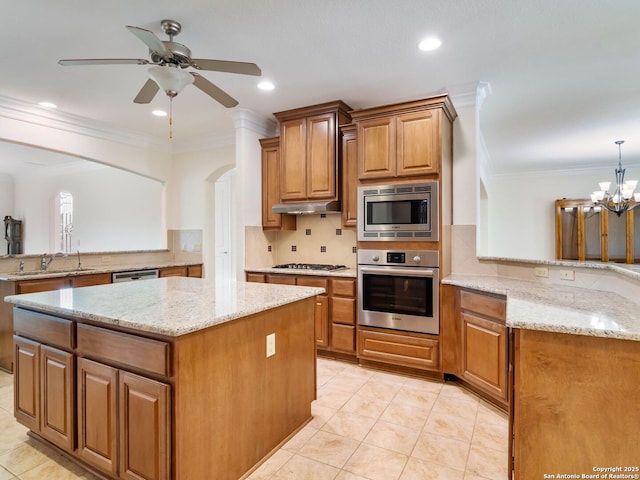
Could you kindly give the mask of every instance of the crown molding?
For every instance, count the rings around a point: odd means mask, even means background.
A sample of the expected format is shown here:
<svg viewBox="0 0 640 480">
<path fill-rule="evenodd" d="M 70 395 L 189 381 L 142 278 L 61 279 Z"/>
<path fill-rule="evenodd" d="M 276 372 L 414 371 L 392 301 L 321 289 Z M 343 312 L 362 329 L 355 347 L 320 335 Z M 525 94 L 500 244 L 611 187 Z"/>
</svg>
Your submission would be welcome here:
<svg viewBox="0 0 640 480">
<path fill-rule="evenodd" d="M 235 130 L 242 128 L 248 129 L 257 133 L 263 137 L 270 137 L 275 135 L 276 133 L 277 122 L 276 121 L 257 114 L 249 109 L 236 107 L 228 111 L 229 116 L 233 119 Z"/>
<path fill-rule="evenodd" d="M 54 110 L 47 109 L 31 103 L 5 96 L 0 95 L 0 117 L 30 124 L 103 140 L 157 150 L 163 150 L 167 147 L 151 135 L 115 128 L 108 124 L 84 117 Z"/>
</svg>

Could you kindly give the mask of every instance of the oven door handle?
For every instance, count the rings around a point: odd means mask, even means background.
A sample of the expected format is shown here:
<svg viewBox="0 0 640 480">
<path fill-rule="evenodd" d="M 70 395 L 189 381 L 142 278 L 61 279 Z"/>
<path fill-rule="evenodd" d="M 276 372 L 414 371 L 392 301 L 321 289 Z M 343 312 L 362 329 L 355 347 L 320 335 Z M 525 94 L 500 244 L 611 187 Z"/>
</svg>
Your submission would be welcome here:
<svg viewBox="0 0 640 480">
<path fill-rule="evenodd" d="M 366 266 L 358 266 L 359 271 L 366 274 L 371 274 L 398 275 L 418 277 L 437 277 L 437 269 L 427 268 L 408 268 L 388 267 Z"/>
</svg>

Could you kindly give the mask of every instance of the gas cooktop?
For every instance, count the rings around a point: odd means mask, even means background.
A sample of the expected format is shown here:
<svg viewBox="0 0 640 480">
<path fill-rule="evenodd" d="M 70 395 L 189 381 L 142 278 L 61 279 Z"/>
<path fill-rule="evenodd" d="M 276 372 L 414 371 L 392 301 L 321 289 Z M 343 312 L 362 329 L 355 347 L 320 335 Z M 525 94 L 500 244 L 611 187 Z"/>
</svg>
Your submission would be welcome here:
<svg viewBox="0 0 640 480">
<path fill-rule="evenodd" d="M 291 269 L 319 270 L 328 271 L 342 270 L 348 268 L 344 265 L 339 265 L 317 264 L 295 263 L 290 263 L 286 264 L 275 265 L 274 268 Z"/>
</svg>

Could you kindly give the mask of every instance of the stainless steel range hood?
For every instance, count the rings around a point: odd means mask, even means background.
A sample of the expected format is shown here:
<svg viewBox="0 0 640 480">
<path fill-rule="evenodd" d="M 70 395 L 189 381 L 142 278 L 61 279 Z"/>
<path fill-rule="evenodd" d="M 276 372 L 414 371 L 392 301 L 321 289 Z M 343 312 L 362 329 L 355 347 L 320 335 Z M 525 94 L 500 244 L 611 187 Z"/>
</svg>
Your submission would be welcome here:
<svg viewBox="0 0 640 480">
<path fill-rule="evenodd" d="M 328 213 L 336 213 L 341 211 L 341 206 L 340 201 L 335 201 L 315 202 L 307 202 L 293 203 L 277 204 L 272 206 L 273 213 L 283 213 L 296 215 L 301 214 Z"/>
</svg>

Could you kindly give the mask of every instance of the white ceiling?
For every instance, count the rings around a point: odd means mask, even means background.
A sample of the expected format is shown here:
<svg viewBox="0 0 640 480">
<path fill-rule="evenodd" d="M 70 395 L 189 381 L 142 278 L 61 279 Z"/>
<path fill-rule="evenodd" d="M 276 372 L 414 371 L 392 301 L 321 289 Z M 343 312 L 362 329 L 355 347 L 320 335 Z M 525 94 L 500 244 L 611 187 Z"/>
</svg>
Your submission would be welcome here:
<svg viewBox="0 0 640 480">
<path fill-rule="evenodd" d="M 623 154 L 624 164 L 640 163 L 640 9 L 639 0 L 278 0 L 115 0 L 98 2 L 70 0 L 33 0 L 14 2 L 3 12 L 6 23 L 2 30 L 0 95 L 25 102 L 51 101 L 59 105 L 59 111 L 91 119 L 121 129 L 168 139 L 168 119 L 151 116 L 151 109 L 168 107 L 168 98 L 159 93 L 149 106 L 131 102 L 147 78 L 146 66 L 126 65 L 61 67 L 56 62 L 62 58 L 148 58 L 146 45 L 125 29 L 125 24 L 147 28 L 166 41 L 158 23 L 166 17 L 181 22 L 183 32 L 174 39 L 191 49 L 193 57 L 255 62 L 277 89 L 266 93 L 255 88 L 259 78 L 215 72 L 199 72 L 238 100 L 239 106 L 268 117 L 273 112 L 340 99 L 355 109 L 424 97 L 439 91 L 464 92 L 480 81 L 489 83 L 492 92 L 481 107 L 480 124 L 495 174 L 520 171 L 616 164 L 616 139 L 626 139 Z M 227 110 L 191 85 L 177 96 L 173 103 L 174 139 L 180 142 L 233 133 L 233 125 Z M 444 43 L 438 51 L 425 54 L 415 47 L 427 35 L 438 35 Z"/>
</svg>

